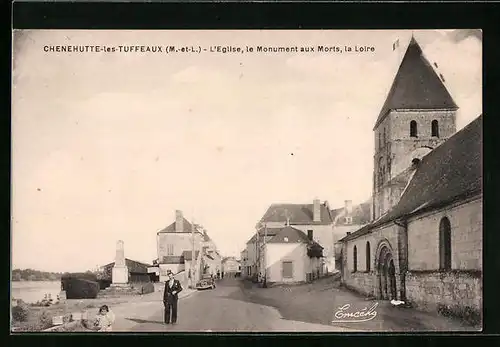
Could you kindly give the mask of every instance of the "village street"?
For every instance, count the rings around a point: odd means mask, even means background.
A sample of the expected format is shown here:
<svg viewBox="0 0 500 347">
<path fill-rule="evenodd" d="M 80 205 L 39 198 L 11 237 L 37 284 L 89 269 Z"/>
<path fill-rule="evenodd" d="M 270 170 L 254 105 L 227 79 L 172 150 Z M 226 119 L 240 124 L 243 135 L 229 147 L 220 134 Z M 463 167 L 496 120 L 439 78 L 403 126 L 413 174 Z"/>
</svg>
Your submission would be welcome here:
<svg viewBox="0 0 500 347">
<path fill-rule="evenodd" d="M 130 315 L 126 320 L 137 323 L 132 326 L 128 325 L 126 331 L 141 332 L 262 332 L 285 331 L 348 332 L 352 329 L 283 319 L 277 309 L 256 303 L 249 302 L 246 294 L 242 289 L 240 280 L 233 278 L 228 278 L 219 282 L 216 290 L 207 290 L 196 292 L 183 299 L 179 300 L 178 323 L 174 325 L 163 325 L 163 307 L 161 301 L 158 301 L 156 306 L 150 306 Z M 114 331 L 123 331 L 120 327 L 116 327 Z"/>
<path fill-rule="evenodd" d="M 474 328 L 463 325 L 459 322 L 433 314 L 419 312 L 415 310 L 392 307 L 389 303 L 370 301 L 342 289 L 332 287 L 332 279 L 328 278 L 313 284 L 286 287 L 258 288 L 249 282 L 229 277 L 219 282 L 216 289 L 194 292 L 179 301 L 178 324 L 163 326 L 163 309 L 160 292 L 154 293 L 156 299 L 144 304 L 115 311 L 118 319 L 113 331 L 154 332 L 287 332 L 299 331 L 318 332 L 423 331 L 459 331 L 474 330 Z M 336 310 L 347 303 L 358 309 L 377 303 L 375 318 L 364 322 L 332 322 Z"/>
</svg>

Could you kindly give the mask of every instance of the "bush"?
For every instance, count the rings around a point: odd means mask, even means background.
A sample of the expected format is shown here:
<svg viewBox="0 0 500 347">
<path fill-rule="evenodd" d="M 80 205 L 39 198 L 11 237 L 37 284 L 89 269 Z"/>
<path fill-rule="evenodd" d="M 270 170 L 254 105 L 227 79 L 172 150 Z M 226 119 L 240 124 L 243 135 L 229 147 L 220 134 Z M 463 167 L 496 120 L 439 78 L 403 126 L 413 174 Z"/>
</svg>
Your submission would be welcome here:
<svg viewBox="0 0 500 347">
<path fill-rule="evenodd" d="M 463 307 L 457 305 L 452 307 L 440 304 L 438 306 L 438 312 L 442 315 L 448 317 L 452 317 L 457 318 L 461 320 L 470 325 L 477 325 L 481 323 L 481 314 L 479 311 L 472 308 L 468 306 Z"/>
<path fill-rule="evenodd" d="M 42 311 L 40 315 L 38 320 L 39 324 L 39 328 L 40 330 L 44 330 L 49 328 L 53 325 L 52 322 L 52 315 L 50 314 L 46 311 Z"/>
<path fill-rule="evenodd" d="M 88 272 L 84 273 L 66 273 L 61 276 L 62 291 L 63 290 L 67 291 L 66 285 L 69 281 L 77 279 L 85 280 L 94 282 L 98 282 L 98 279 L 96 274 Z"/>
<path fill-rule="evenodd" d="M 66 293 L 67 299 L 91 299 L 96 298 L 99 291 L 99 285 L 96 281 L 92 281 L 84 279 L 76 278 L 66 278 L 62 280 Z"/>
<path fill-rule="evenodd" d="M 28 306 L 26 304 L 22 303 L 16 306 L 12 307 L 12 319 L 15 321 L 20 322 L 24 322 L 28 320 L 30 314 L 30 310 Z"/>
</svg>

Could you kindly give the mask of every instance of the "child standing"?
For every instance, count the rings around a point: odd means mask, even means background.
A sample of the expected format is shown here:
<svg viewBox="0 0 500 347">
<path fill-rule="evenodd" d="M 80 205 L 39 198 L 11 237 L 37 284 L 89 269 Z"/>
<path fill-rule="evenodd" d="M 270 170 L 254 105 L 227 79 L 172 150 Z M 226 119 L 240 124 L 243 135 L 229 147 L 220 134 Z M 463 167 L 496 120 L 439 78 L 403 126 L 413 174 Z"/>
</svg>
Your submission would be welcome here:
<svg viewBox="0 0 500 347">
<path fill-rule="evenodd" d="M 115 317 L 113 313 L 112 313 L 107 305 L 104 305 L 100 307 L 99 312 L 94 323 L 94 326 L 97 331 L 103 332 L 107 332 L 112 331 L 112 324 L 114 323 Z"/>
</svg>

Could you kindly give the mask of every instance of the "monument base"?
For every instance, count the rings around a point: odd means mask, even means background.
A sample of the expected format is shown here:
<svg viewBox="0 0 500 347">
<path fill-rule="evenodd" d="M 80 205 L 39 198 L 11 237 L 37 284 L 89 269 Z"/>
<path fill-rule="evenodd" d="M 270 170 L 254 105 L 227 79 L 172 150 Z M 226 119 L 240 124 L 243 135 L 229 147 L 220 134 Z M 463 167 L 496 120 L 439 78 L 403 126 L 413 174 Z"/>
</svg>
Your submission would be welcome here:
<svg viewBox="0 0 500 347">
<path fill-rule="evenodd" d="M 115 284 L 122 285 L 126 285 L 128 282 L 128 276 L 129 274 L 128 269 L 126 266 L 122 267 L 116 267 L 116 266 L 112 268 L 112 285 L 117 285 Z"/>
<path fill-rule="evenodd" d="M 110 286 L 110 288 L 130 288 L 131 286 L 130 284 L 126 283 L 112 283 Z"/>
</svg>

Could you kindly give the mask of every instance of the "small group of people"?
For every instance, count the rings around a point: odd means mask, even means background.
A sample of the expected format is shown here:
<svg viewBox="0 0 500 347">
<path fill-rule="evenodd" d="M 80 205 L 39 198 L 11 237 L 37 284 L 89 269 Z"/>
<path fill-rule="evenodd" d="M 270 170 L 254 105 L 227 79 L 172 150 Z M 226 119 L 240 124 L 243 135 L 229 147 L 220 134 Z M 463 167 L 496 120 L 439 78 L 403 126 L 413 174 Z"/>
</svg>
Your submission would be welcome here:
<svg viewBox="0 0 500 347">
<path fill-rule="evenodd" d="M 216 278 L 219 279 L 223 279 L 224 277 L 224 272 L 222 272 L 219 270 L 217 270 Z"/>
</svg>

